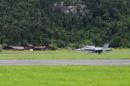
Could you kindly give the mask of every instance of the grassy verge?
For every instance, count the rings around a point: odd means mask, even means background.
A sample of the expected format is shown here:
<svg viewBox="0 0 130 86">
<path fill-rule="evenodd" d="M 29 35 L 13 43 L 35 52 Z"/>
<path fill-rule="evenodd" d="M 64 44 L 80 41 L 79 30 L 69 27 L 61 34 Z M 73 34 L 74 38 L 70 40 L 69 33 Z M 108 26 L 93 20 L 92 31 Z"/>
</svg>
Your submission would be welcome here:
<svg viewBox="0 0 130 86">
<path fill-rule="evenodd" d="M 128 66 L 73 66 L 69 65 L 67 66 L 0 66 L 0 80 L 1 86 L 44 86 L 42 85 L 47 86 L 111 86 L 129 86 L 130 84 L 129 79 L 130 81 L 130 67 Z"/>
<path fill-rule="evenodd" d="M 130 59 L 130 49 L 113 49 L 113 51 L 108 52 L 104 52 L 101 54 L 93 53 L 87 54 L 86 52 L 78 51 L 72 51 L 64 50 L 48 51 L 6 51 L 0 52 L 0 59 Z"/>
</svg>

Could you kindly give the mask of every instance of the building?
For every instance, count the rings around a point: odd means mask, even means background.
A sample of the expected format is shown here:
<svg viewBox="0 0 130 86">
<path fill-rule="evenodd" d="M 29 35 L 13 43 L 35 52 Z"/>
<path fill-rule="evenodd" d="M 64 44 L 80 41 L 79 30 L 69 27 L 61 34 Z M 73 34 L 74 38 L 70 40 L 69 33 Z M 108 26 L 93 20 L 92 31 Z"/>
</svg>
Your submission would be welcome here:
<svg viewBox="0 0 130 86">
<path fill-rule="evenodd" d="M 24 50 L 30 50 L 34 48 L 34 46 L 30 44 L 25 45 L 23 46 L 24 48 Z"/>
<path fill-rule="evenodd" d="M 51 44 L 50 44 L 46 46 L 46 50 L 52 50 L 52 48 L 53 48 Z"/>
<path fill-rule="evenodd" d="M 45 50 L 46 48 L 46 46 L 34 46 L 33 50 Z"/>
<path fill-rule="evenodd" d="M 8 46 L 2 49 L 5 50 L 15 50 L 13 51 L 18 50 L 24 50 L 24 47 L 22 46 Z"/>
<path fill-rule="evenodd" d="M 20 46 L 8 46 L 3 48 L 3 50 L 31 50 L 29 51 L 38 50 L 52 50 L 53 48 L 51 44 L 50 44 L 46 46 L 34 46 L 30 44 L 26 44 L 28 45 Z"/>
</svg>

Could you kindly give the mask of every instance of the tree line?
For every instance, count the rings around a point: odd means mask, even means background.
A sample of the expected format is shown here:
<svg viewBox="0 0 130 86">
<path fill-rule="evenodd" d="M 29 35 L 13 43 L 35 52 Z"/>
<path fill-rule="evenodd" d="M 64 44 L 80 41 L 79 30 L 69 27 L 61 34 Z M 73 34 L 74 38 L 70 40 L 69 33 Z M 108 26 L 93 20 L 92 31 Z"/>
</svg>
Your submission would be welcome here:
<svg viewBox="0 0 130 86">
<path fill-rule="evenodd" d="M 71 0 L 0 0 L 1 1 L 0 6 L 0 16 L 1 14 L 0 21 L 0 43 L 4 45 L 25 45 L 29 43 L 36 45 L 40 45 L 55 44 L 59 47 L 64 47 L 68 46 L 79 47 L 79 45 L 86 44 L 102 46 L 104 43 L 109 42 L 111 47 L 130 47 L 130 35 L 129 37 L 130 31 L 130 4 L 129 6 L 130 1 L 128 0 L 76 0 L 75 3 Z M 53 7 L 53 3 L 57 2 L 61 2 L 61 1 L 65 2 L 65 5 L 80 4 L 78 3 L 85 5 L 85 9 L 88 10 L 84 15 L 78 17 L 74 15 L 70 14 L 66 14 L 62 12 L 59 8 L 55 9 Z"/>
</svg>

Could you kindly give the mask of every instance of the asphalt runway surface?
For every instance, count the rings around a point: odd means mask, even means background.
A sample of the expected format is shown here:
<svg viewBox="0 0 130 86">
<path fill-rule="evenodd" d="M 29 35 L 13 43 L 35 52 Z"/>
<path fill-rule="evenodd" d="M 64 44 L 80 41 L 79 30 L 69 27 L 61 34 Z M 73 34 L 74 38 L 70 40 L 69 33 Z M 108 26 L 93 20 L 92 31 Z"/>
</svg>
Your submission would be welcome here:
<svg viewBox="0 0 130 86">
<path fill-rule="evenodd" d="M 53 66 L 58 65 L 95 65 L 99 66 L 102 65 L 100 66 L 111 65 L 130 65 L 130 60 L 93 60 L 79 59 L 59 59 L 61 60 L 57 59 L 52 59 L 54 60 L 0 60 L 0 65 L 53 65 L 51 66 L 55 65 Z"/>
</svg>

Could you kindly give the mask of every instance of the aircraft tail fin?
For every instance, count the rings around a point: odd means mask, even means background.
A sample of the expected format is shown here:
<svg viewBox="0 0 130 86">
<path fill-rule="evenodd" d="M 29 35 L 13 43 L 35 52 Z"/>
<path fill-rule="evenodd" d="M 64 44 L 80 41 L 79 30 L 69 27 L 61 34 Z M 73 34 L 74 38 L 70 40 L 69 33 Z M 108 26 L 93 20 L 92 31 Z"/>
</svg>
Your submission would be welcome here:
<svg viewBox="0 0 130 86">
<path fill-rule="evenodd" d="M 109 43 L 106 43 L 102 48 L 103 51 L 106 51 L 108 49 Z"/>
</svg>

